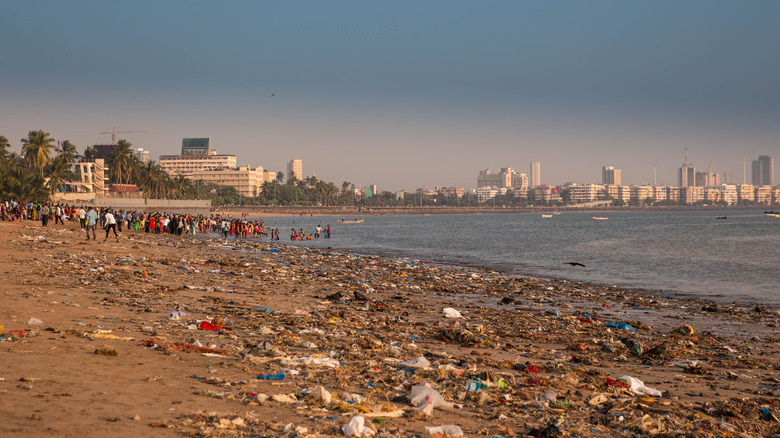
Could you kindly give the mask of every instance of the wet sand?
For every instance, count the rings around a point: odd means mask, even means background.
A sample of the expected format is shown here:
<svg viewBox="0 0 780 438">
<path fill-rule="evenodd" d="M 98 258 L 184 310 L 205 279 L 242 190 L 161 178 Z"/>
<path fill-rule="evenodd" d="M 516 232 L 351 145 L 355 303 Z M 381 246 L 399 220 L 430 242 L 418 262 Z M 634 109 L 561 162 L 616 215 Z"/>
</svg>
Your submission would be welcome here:
<svg viewBox="0 0 780 438">
<path fill-rule="evenodd" d="M 0 294 L 1 354 L 0 387 L 0 436 L 341 436 L 343 426 L 359 413 L 380 436 L 427 436 L 425 426 L 458 425 L 466 436 L 606 436 L 621 435 L 764 436 L 780 433 L 780 336 L 777 309 L 718 306 L 699 300 L 657 297 L 634 291 L 565 281 L 511 277 L 488 269 L 445 267 L 412 260 L 392 259 L 277 244 L 218 239 L 194 239 L 125 231 L 119 242 L 85 241 L 75 224 L 40 229 L 37 224 L 0 222 Z M 412 387 L 426 382 L 453 406 L 434 406 L 431 416 L 409 402 Z M 638 395 L 617 378 L 634 376 L 662 395 Z M 314 395 L 318 386 L 333 395 L 327 402 Z M 445 318 L 444 307 L 461 312 L 462 318 Z M 407 362 L 422 357 L 429 363 L 422 369 Z M 198 329 L 205 322 L 224 327 L 215 331 Z M 630 324 L 636 331 L 615 328 L 609 324 Z M 477 391 L 466 391 L 470 381 L 479 383 Z M 279 381 L 258 376 L 285 374 Z M 678 330 L 687 323 L 696 333 Z"/>
</svg>

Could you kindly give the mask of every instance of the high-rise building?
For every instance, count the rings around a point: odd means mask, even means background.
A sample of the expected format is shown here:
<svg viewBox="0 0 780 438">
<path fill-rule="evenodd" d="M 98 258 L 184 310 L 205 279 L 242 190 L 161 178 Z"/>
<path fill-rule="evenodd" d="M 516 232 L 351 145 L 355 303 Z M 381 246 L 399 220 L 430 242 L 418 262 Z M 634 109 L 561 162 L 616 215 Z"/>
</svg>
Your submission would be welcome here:
<svg viewBox="0 0 780 438">
<path fill-rule="evenodd" d="M 537 187 L 541 185 L 540 170 L 541 166 L 541 162 L 530 162 L 530 182 L 529 187 Z"/>
<path fill-rule="evenodd" d="M 134 156 L 138 159 L 138 161 L 145 164 L 146 163 L 150 160 L 150 152 L 145 150 L 142 148 L 136 148 L 133 152 Z"/>
<path fill-rule="evenodd" d="M 764 185 L 769 186 L 774 186 L 774 173 L 773 158 L 769 156 L 759 156 L 757 160 L 752 161 L 752 184 L 756 186 Z"/>
<path fill-rule="evenodd" d="M 602 184 L 617 185 L 622 185 L 621 169 L 616 169 L 612 166 L 606 166 L 602 168 Z"/>
<path fill-rule="evenodd" d="M 695 177 L 695 168 L 690 164 L 688 160 L 687 147 L 685 149 L 685 157 L 684 162 L 682 167 L 678 169 L 678 187 L 682 187 L 695 186 L 696 182 Z"/>
<path fill-rule="evenodd" d="M 706 171 L 700 172 L 695 172 L 695 186 L 704 187 L 712 187 L 720 185 L 720 174 L 714 172 Z"/>
<path fill-rule="evenodd" d="M 287 177 L 289 181 L 293 176 L 296 180 L 303 181 L 303 175 L 302 160 L 298 159 L 294 159 L 287 163 Z"/>
<path fill-rule="evenodd" d="M 183 138 L 182 141 L 181 156 L 205 156 L 210 155 L 210 138 Z"/>
</svg>

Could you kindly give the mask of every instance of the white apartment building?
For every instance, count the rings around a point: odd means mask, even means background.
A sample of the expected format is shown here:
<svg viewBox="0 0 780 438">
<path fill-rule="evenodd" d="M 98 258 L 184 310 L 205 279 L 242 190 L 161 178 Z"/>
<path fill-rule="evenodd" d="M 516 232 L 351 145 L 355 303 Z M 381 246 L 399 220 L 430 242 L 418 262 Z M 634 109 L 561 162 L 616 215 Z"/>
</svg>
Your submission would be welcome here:
<svg viewBox="0 0 780 438">
<path fill-rule="evenodd" d="M 528 189 L 528 178 L 525 174 L 517 173 L 510 167 L 502 168 L 500 173 L 492 173 L 490 169 L 480 170 L 477 181 L 477 187 L 515 188 L 522 189 Z"/>
<path fill-rule="evenodd" d="M 732 184 L 724 184 L 720 187 L 722 187 L 722 200 L 728 205 L 733 205 L 737 203 L 738 199 L 737 186 Z"/>
<path fill-rule="evenodd" d="M 772 187 L 767 185 L 755 186 L 755 199 L 756 203 L 761 204 L 770 204 L 772 201 Z"/>
<path fill-rule="evenodd" d="M 145 163 L 149 162 L 150 158 L 150 152 L 145 150 L 142 148 L 136 148 L 133 152 L 134 155 L 138 161 L 145 164 Z"/>
<path fill-rule="evenodd" d="M 247 166 L 229 169 L 211 170 L 204 170 L 193 172 L 186 177 L 195 181 L 202 181 L 205 183 L 211 183 L 223 186 L 230 186 L 235 187 L 242 196 L 253 197 L 257 197 L 261 191 L 264 175 L 263 167 L 252 168 Z"/>
<path fill-rule="evenodd" d="M 704 191 L 704 187 L 692 186 L 682 187 L 680 197 L 683 204 L 691 205 L 697 202 L 705 200 Z"/>
<path fill-rule="evenodd" d="M 159 159 L 160 166 L 172 176 L 179 175 L 183 175 L 188 176 L 198 172 L 223 170 L 237 168 L 236 156 L 231 154 L 216 154 L 216 151 L 210 151 L 208 155 L 199 156 L 195 155 L 162 155 Z"/>
<path fill-rule="evenodd" d="M 738 200 L 741 201 L 755 201 L 755 186 L 748 184 L 740 184 L 736 186 L 737 190 Z"/>
<path fill-rule="evenodd" d="M 590 184 L 585 184 L 581 185 L 573 185 L 569 188 L 571 200 L 576 203 L 582 203 L 596 201 L 604 189 L 604 185 Z"/>
<path fill-rule="evenodd" d="M 631 200 L 637 201 L 641 204 L 645 202 L 649 197 L 652 202 L 656 201 L 654 197 L 655 193 L 653 186 L 647 185 L 639 185 L 637 186 L 631 186 Z"/>
</svg>

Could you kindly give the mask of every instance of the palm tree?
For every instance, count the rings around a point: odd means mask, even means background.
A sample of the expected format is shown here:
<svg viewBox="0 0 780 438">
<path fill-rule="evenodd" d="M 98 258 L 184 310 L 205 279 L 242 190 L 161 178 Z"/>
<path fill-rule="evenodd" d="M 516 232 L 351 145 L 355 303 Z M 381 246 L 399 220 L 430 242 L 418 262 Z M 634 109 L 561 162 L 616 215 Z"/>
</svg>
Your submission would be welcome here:
<svg viewBox="0 0 780 438">
<path fill-rule="evenodd" d="M 68 140 L 64 140 L 60 145 L 58 151 L 58 157 L 62 157 L 69 165 L 77 161 L 80 157 L 77 150 L 76 146 Z"/>
<path fill-rule="evenodd" d="M 150 160 L 141 168 L 138 183 L 139 187 L 145 192 L 147 197 L 152 198 L 159 198 L 165 196 L 167 189 L 167 185 L 170 180 L 170 178 L 165 170 L 163 170 L 161 166 L 152 160 Z"/>
<path fill-rule="evenodd" d="M 114 147 L 110 167 L 110 174 L 111 180 L 119 184 L 127 183 L 129 180 L 135 166 L 137 166 L 137 160 L 135 157 L 131 148 L 132 144 L 124 139 L 120 139 Z"/>
<path fill-rule="evenodd" d="M 194 187 L 192 181 L 184 176 L 180 174 L 175 177 L 171 181 L 172 190 L 174 195 L 177 199 L 181 199 L 190 198 Z"/>
<path fill-rule="evenodd" d="M 9 149 L 10 148 L 10 144 L 8 140 L 5 136 L 0 135 L 0 159 L 4 160 L 9 158 L 10 154 Z"/>
<path fill-rule="evenodd" d="M 29 131 L 28 137 L 22 140 L 23 145 L 22 150 L 25 158 L 29 164 L 40 169 L 40 175 L 43 179 L 43 172 L 45 165 L 49 162 L 55 139 L 51 138 L 49 133 L 40 130 L 36 131 Z"/>
<path fill-rule="evenodd" d="M 279 184 L 283 184 L 284 182 L 284 173 L 280 171 L 276 173 L 276 180 Z"/>
<path fill-rule="evenodd" d="M 32 202 L 43 202 L 49 200 L 49 195 L 45 187 L 43 178 L 41 177 L 27 165 L 23 159 L 11 153 L 11 157 L 6 161 L 0 163 L 0 199 L 9 199 L 26 200 Z"/>
<path fill-rule="evenodd" d="M 84 153 L 82 157 L 82 161 L 85 162 L 89 162 L 93 161 L 96 157 L 97 156 L 97 152 L 95 148 L 93 147 L 86 147 Z"/>
<path fill-rule="evenodd" d="M 58 156 L 58 157 L 54 159 L 48 167 L 48 173 L 49 177 L 48 186 L 51 194 L 57 191 L 57 189 L 62 187 L 64 190 L 64 183 L 76 179 L 75 173 L 71 171 L 70 167 L 71 167 L 70 163 L 63 157 Z"/>
</svg>

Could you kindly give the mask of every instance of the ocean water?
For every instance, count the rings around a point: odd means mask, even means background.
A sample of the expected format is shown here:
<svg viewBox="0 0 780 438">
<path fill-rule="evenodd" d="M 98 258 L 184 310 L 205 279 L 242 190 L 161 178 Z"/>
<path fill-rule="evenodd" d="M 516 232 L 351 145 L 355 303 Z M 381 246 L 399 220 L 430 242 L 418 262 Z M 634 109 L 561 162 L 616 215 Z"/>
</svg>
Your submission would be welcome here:
<svg viewBox="0 0 780 438">
<path fill-rule="evenodd" d="M 536 213 L 497 214 L 357 216 L 365 221 L 360 224 L 338 224 L 339 217 L 311 217 L 267 218 L 266 225 L 280 228 L 281 241 L 292 244 L 319 247 L 461 265 L 487 266 L 515 274 L 558 278 L 631 288 L 660 291 L 667 296 L 674 293 L 706 298 L 719 302 L 765 303 L 780 306 L 780 219 L 765 216 L 759 211 L 601 212 L 597 213 L 563 212 L 547 219 Z M 290 228 L 312 233 L 317 224 L 332 227 L 332 238 L 307 241 L 290 241 Z M 608 216 L 609 220 L 593 220 L 592 216 Z M 584 267 L 567 265 L 567 261 L 582 263 Z M 725 221 L 715 216 L 729 216 Z"/>
</svg>

